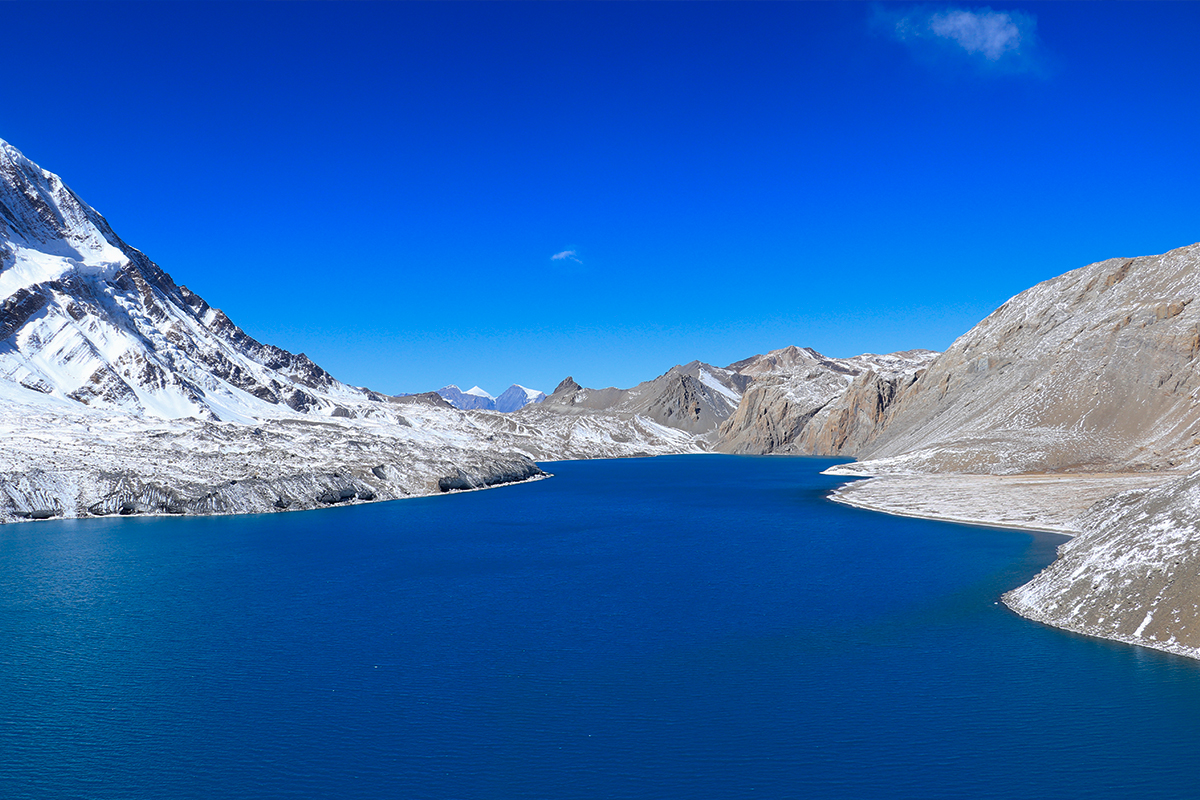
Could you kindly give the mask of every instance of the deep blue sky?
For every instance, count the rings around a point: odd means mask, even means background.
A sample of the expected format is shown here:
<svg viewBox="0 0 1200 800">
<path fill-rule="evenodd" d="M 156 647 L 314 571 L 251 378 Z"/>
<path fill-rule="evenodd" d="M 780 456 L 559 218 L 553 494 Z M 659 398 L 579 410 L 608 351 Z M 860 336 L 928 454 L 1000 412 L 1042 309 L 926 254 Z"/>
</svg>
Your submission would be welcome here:
<svg viewBox="0 0 1200 800">
<path fill-rule="evenodd" d="M 584 4 L 114 3 L 0 3 L 6 51 L 0 136 L 55 173 L 106 216 L 120 235 L 259 339 L 308 354 L 344 381 L 393 393 L 478 383 L 495 394 L 514 381 L 548 391 L 567 373 L 588 386 L 628 386 L 694 358 L 720 364 L 793 343 L 837 356 L 920 347 L 940 350 L 1010 296 L 1043 279 L 1100 259 L 1162 252 L 1200 240 L 1200 3 L 1061 4 L 615 3 Z"/>
</svg>

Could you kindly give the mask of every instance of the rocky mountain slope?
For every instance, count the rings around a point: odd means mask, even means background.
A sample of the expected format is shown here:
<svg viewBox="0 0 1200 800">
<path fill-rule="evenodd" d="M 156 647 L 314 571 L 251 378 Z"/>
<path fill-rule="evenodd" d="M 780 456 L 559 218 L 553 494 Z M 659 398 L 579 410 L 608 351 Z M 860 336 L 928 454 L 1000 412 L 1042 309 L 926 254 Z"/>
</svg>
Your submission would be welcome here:
<svg viewBox="0 0 1200 800">
<path fill-rule="evenodd" d="M 1079 535 L 1059 548 L 1058 559 L 1031 582 L 1005 595 L 1005 604 L 1024 616 L 1069 630 L 1200 658 L 1200 471 L 1154 488 L 1129 491 L 1095 504 L 1074 521 Z"/>
<path fill-rule="evenodd" d="M 626 416 L 641 416 L 667 426 L 700 436 L 708 436 L 738 407 L 744 388 L 752 380 L 733 371 L 694 361 L 684 365 L 677 365 L 658 377 L 624 390 L 611 387 L 597 390 L 582 387 L 568 376 L 541 405 L 542 410 L 576 415 L 603 412 Z"/>
<path fill-rule="evenodd" d="M 860 446 L 841 450 L 865 460 L 855 470 L 864 473 L 908 471 L 1003 473 L 1043 471 L 1148 471 L 1200 467 L 1200 404 L 1196 403 L 1200 383 L 1197 356 L 1200 351 L 1200 306 L 1192 303 L 1200 287 L 1200 244 L 1156 256 L 1110 259 L 1069 272 L 1017 295 L 959 339 L 911 384 L 894 388 L 876 422 L 867 421 L 859 433 Z"/>
<path fill-rule="evenodd" d="M 933 351 L 913 350 L 884 355 L 866 354 L 845 359 L 830 359 L 809 348 L 788 347 L 730 365 L 730 369 L 752 380 L 735 412 L 720 427 L 716 449 L 722 452 L 758 454 L 779 453 L 828 455 L 852 452 L 848 442 L 868 428 L 862 417 L 873 421 L 883 414 L 892 393 L 913 382 L 936 355 Z"/>
</svg>

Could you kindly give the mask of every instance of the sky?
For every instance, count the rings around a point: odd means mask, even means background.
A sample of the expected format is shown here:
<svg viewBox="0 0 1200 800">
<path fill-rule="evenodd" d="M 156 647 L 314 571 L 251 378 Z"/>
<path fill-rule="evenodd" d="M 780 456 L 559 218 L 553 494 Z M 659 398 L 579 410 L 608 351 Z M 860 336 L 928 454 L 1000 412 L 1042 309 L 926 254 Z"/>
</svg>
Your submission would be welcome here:
<svg viewBox="0 0 1200 800">
<path fill-rule="evenodd" d="M 1006 299 L 1040 281 L 1098 260 L 1159 253 L 1200 240 L 1200 3 L 869 4 L 865 3 L 40 3 L 0 2 L 6 52 L 0 136 L 61 177 L 127 241 L 258 339 L 307 355 L 345 382 L 395 394 L 477 384 L 497 395 L 513 382 L 549 392 L 568 374 L 585 386 L 630 386 L 694 359 L 720 365 L 792 344 L 840 357 L 913 348 L 944 349 Z"/>
</svg>

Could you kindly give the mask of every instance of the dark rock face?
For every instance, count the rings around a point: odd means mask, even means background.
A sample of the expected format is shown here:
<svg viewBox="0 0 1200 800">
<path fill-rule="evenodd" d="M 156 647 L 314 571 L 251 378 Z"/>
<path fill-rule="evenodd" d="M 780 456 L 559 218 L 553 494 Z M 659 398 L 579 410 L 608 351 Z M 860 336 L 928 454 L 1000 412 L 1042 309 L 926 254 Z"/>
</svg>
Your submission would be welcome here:
<svg viewBox="0 0 1200 800">
<path fill-rule="evenodd" d="M 40 292 L 32 292 L 25 288 L 20 288 L 13 294 L 0 303 L 0 340 L 7 339 L 19 330 L 35 314 L 45 308 L 48 302 L 46 296 Z"/>
<path fill-rule="evenodd" d="M 459 469 L 452 475 L 445 476 L 438 481 L 438 488 L 440 492 L 460 491 L 521 481 L 546 474 L 526 457 L 514 457 L 485 465 L 471 470 Z"/>
<path fill-rule="evenodd" d="M 321 503 L 330 504 L 345 502 L 355 498 L 358 494 L 358 490 L 352 487 L 327 489 L 316 496 L 316 500 Z"/>
<path fill-rule="evenodd" d="M 572 394 L 583 388 L 569 375 L 556 387 L 551 396 L 564 396 Z"/>
<path fill-rule="evenodd" d="M 436 392 L 425 392 L 406 395 L 392 396 L 386 399 L 393 403 L 406 404 L 420 404 L 443 408 L 453 408 L 455 407 Z"/>
</svg>

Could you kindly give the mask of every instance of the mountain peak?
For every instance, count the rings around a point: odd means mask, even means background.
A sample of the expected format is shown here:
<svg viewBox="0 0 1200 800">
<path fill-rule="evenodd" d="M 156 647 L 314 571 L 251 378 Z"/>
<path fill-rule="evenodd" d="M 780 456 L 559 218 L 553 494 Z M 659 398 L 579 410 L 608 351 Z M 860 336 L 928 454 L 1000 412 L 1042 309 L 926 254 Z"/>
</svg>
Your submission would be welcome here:
<svg viewBox="0 0 1200 800">
<path fill-rule="evenodd" d="M 568 392 L 578 391 L 583 388 L 574 381 L 573 377 L 569 376 L 558 385 L 552 393 L 553 395 L 557 395 L 561 393 Z"/>
<path fill-rule="evenodd" d="M 545 393 L 540 391 L 527 388 L 518 384 L 513 384 L 496 398 L 496 410 L 507 413 L 517 410 L 527 405 L 540 403 L 546 399 Z"/>
<path fill-rule="evenodd" d="M 0 331 L 7 346 L 0 348 L 0 374 L 26 389 L 64 401 L 167 418 L 195 416 L 225 420 L 317 411 L 332 413 L 341 397 L 363 398 L 363 393 L 339 383 L 308 359 L 256 341 L 200 297 L 178 285 L 144 254 L 122 242 L 102 217 L 52 173 L 36 165 L 9 143 L 0 141 Z"/>
</svg>

